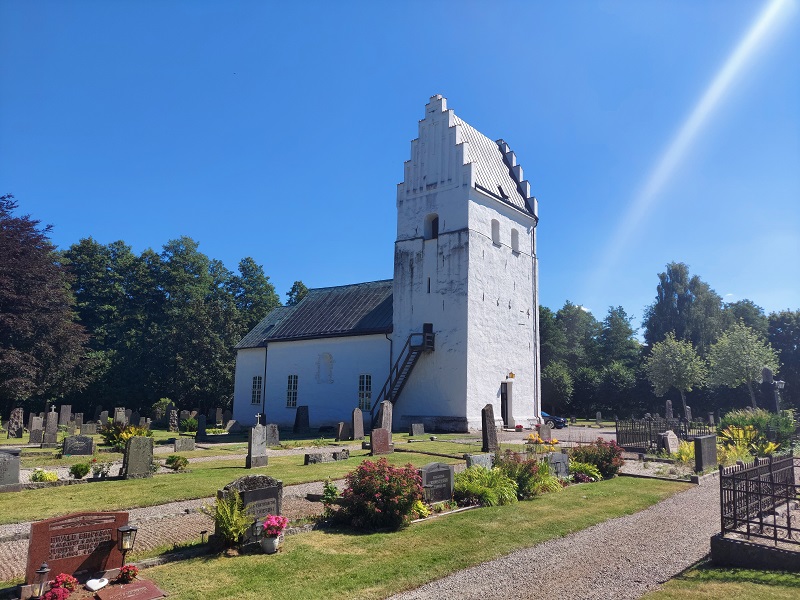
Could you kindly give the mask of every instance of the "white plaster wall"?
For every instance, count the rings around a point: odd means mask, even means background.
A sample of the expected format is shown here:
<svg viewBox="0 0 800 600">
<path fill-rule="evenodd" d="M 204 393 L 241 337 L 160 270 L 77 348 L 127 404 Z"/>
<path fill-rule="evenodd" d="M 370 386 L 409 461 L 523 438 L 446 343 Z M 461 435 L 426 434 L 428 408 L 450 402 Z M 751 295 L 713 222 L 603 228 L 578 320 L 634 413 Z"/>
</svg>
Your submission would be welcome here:
<svg viewBox="0 0 800 600">
<path fill-rule="evenodd" d="M 372 335 L 270 343 L 268 352 L 265 409 L 267 422 L 289 427 L 294 424 L 296 409 L 286 407 L 288 374 L 298 375 L 297 406 L 308 405 L 310 425 L 314 428 L 325 425 L 334 425 L 340 421 L 349 422 L 353 408 L 358 407 L 358 375 L 367 373 L 372 375 L 372 398 L 374 402 L 388 375 L 390 352 L 390 341 L 383 335 Z M 332 368 L 329 377 L 324 368 L 320 371 L 319 356 L 328 352 L 332 358 Z"/>
<path fill-rule="evenodd" d="M 496 419 L 501 418 L 500 384 L 513 372 L 512 416 L 515 424 L 528 424 L 539 417 L 538 382 L 538 353 L 536 281 L 535 260 L 533 253 L 535 231 L 533 218 L 475 190 L 471 190 L 469 217 L 470 236 L 469 255 L 468 367 L 467 416 L 471 427 L 480 427 L 480 411 L 488 402 L 493 404 Z M 491 233 L 491 219 L 498 219 L 500 227 L 500 246 L 493 244 Z M 512 227 L 519 232 L 519 253 L 512 252 L 511 241 Z"/>
<path fill-rule="evenodd" d="M 261 411 L 261 405 L 255 405 L 251 404 L 252 396 L 252 383 L 253 377 L 258 376 L 265 377 L 264 363 L 266 348 L 246 348 L 237 351 L 235 371 L 233 412 L 233 419 L 244 425 L 255 425 L 255 414 Z M 263 400 L 263 379 L 262 381 L 262 402 Z"/>
</svg>

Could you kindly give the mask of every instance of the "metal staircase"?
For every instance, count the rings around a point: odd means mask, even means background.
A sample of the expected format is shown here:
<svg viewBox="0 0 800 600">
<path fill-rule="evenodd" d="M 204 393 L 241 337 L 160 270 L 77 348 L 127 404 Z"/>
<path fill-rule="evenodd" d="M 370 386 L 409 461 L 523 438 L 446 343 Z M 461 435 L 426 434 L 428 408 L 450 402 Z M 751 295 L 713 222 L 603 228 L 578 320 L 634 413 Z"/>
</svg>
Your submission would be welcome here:
<svg viewBox="0 0 800 600">
<path fill-rule="evenodd" d="M 435 350 L 435 334 L 431 332 L 410 334 L 394 365 L 390 371 L 389 376 L 371 408 L 371 414 L 372 426 L 375 427 L 379 407 L 382 402 L 387 400 L 395 404 L 421 354 Z"/>
</svg>

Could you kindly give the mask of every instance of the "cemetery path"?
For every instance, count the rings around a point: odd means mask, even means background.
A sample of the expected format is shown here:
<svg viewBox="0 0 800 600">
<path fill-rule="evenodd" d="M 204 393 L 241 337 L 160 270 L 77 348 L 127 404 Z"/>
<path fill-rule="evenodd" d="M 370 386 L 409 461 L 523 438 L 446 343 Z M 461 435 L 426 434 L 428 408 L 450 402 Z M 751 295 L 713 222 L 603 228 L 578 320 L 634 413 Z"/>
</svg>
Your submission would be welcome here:
<svg viewBox="0 0 800 600">
<path fill-rule="evenodd" d="M 393 596 L 390 600 L 448 600 L 539 599 L 543 596 L 567 599 L 638 599 L 710 553 L 710 537 L 719 531 L 719 494 L 718 479 L 710 478 L 700 485 L 671 497 L 641 512 L 611 520 L 562 538 L 555 539 L 461 571 L 413 590 Z"/>
</svg>

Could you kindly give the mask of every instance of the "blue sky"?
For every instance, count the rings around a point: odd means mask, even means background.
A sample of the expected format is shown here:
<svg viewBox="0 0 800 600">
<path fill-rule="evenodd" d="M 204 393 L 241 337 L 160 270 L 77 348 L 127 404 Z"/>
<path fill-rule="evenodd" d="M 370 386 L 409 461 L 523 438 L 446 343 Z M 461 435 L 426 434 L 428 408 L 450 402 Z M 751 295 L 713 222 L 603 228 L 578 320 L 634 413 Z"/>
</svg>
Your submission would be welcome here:
<svg viewBox="0 0 800 600">
<path fill-rule="evenodd" d="M 504 138 L 515 152 L 539 201 L 540 303 L 557 310 L 567 299 L 587 307 L 601 320 L 609 305 L 621 305 L 640 322 L 644 308 L 654 300 L 658 274 L 669 261 L 682 261 L 728 301 L 749 298 L 768 311 L 800 307 L 800 12 L 798 1 L 439 2 L 202 2 L 3 1 L 0 12 L 0 193 L 14 193 L 22 211 L 53 225 L 52 241 L 63 248 L 89 235 L 103 243 L 124 239 L 137 253 L 185 234 L 199 241 L 201 251 L 233 268 L 247 255 L 262 265 L 283 298 L 296 278 L 315 288 L 392 277 L 396 189 L 428 97 L 441 92 L 459 116 L 492 139 Z"/>
</svg>

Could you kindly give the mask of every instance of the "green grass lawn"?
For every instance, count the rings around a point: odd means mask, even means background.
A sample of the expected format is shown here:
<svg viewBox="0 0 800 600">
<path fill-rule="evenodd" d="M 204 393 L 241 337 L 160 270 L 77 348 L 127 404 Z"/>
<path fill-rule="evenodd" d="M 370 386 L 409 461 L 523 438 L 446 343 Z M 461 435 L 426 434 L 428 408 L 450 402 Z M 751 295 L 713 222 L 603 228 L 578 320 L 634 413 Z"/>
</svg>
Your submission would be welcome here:
<svg viewBox="0 0 800 600">
<path fill-rule="evenodd" d="M 564 536 L 603 521 L 641 510 L 690 486 L 658 481 L 627 478 L 617 478 L 596 484 L 575 486 L 533 500 L 502 507 L 485 508 L 428 520 L 395 533 L 361 534 L 316 531 L 286 538 L 283 552 L 272 556 L 257 554 L 230 558 L 215 556 L 179 562 L 147 570 L 143 575 L 154 580 L 174 598 L 236 598 L 241 599 L 296 598 L 329 600 L 339 598 L 379 598 L 435 580 L 453 572 L 556 537 Z"/>
<path fill-rule="evenodd" d="M 800 597 L 800 574 L 771 571 L 762 571 L 742 569 L 716 568 L 709 562 L 704 562 L 699 565 L 670 580 L 658 591 L 652 592 L 643 597 L 646 600 L 716 600 L 722 598 L 735 598 L 739 600 L 795 600 Z"/>
</svg>

